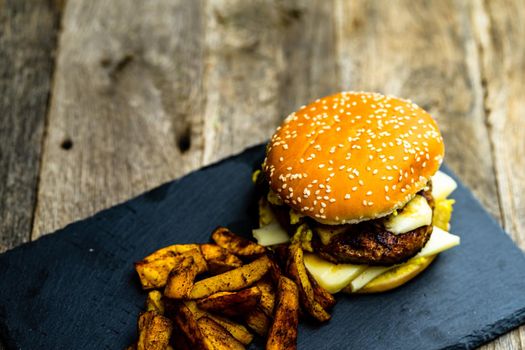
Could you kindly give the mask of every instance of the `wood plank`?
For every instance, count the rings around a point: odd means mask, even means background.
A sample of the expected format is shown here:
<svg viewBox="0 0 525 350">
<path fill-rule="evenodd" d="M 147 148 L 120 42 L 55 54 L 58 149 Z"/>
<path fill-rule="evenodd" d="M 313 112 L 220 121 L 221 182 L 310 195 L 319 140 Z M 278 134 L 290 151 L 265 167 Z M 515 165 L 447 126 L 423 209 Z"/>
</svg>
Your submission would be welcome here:
<svg viewBox="0 0 525 350">
<path fill-rule="evenodd" d="M 481 70 L 486 89 L 485 104 L 490 141 L 495 165 L 499 199 L 502 211 L 501 222 L 517 244 L 525 250 L 525 172 L 525 131 L 522 127 L 525 123 L 525 43 L 523 39 L 525 35 L 525 10 L 521 1 L 506 0 L 508 1 L 488 2 L 476 1 L 473 16 L 476 26 L 481 57 Z M 525 326 L 523 326 L 487 345 L 482 349 L 520 349 L 525 347 Z"/>
<path fill-rule="evenodd" d="M 279 98 L 279 73 L 283 70 L 281 18 L 279 10 L 272 1 L 266 0 L 247 1 L 239 0 L 207 1 L 205 8 L 206 18 L 206 45 L 207 49 L 206 68 L 206 104 L 204 122 L 204 153 L 203 162 L 206 164 L 241 150 L 247 146 L 261 142 L 269 137 L 269 131 L 275 127 L 281 118 L 278 108 Z"/>
<path fill-rule="evenodd" d="M 54 63 L 53 54 L 56 46 L 61 10 L 60 4 L 48 2 L 14 1 L 0 1 L 0 76 L 0 253 L 29 240 L 30 236 L 36 199 L 42 140 L 44 133 L 48 99 Z M 0 338 L 0 350 L 5 348 Z"/>
<path fill-rule="evenodd" d="M 281 74 L 279 114 L 283 118 L 300 107 L 316 99 L 340 91 L 339 73 L 337 64 L 336 39 L 333 1 L 317 1 L 301 0 L 284 2 L 281 5 L 281 16 L 284 27 L 283 38 L 284 66 Z"/>
<path fill-rule="evenodd" d="M 202 69 L 203 41 L 202 4 L 198 1 L 103 1 L 70 0 L 65 10 L 49 119 L 49 130 L 44 147 L 38 205 L 34 221 L 33 238 L 63 226 L 73 220 L 84 217 L 185 173 L 201 165 L 202 151 L 199 136 L 202 132 Z"/>
<path fill-rule="evenodd" d="M 207 42 L 209 51 L 206 86 L 207 96 L 204 164 L 268 139 L 284 117 L 302 105 L 313 99 L 338 90 L 337 68 L 335 58 L 335 39 L 333 15 L 333 2 L 311 2 L 307 0 L 280 2 L 262 0 L 253 2 L 237 1 L 214 1 L 207 5 Z"/>
<path fill-rule="evenodd" d="M 48 98 L 53 68 L 53 53 L 56 47 L 56 40 L 61 9 L 50 2 L 12 1 L 0 1 L 0 177 L 0 252 L 29 240 L 36 198 L 42 139 L 44 132 Z"/>
<path fill-rule="evenodd" d="M 411 99 L 436 117 L 445 139 L 447 164 L 471 187 L 476 195 L 495 217 L 499 216 L 495 178 L 484 114 L 482 85 L 479 70 L 479 58 L 472 32 L 467 2 L 439 1 L 422 2 L 404 1 L 389 2 L 379 1 L 346 1 L 338 0 L 336 9 L 339 63 L 343 89 L 377 91 Z"/>
</svg>

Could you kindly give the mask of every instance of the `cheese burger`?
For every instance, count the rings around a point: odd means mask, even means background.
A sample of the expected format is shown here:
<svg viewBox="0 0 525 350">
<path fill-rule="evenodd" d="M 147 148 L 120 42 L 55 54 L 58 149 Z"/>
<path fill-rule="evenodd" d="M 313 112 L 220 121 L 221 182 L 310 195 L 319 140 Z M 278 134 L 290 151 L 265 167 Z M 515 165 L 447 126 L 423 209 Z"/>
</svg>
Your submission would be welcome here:
<svg viewBox="0 0 525 350">
<path fill-rule="evenodd" d="M 289 241 L 300 241 L 305 251 L 305 265 L 316 281 L 330 292 L 382 292 L 402 285 L 425 269 L 439 252 L 459 244 L 459 237 L 448 233 L 453 201 L 446 198 L 456 187 L 454 180 L 438 170 L 443 160 L 444 152 L 443 139 L 435 121 L 426 111 L 409 101 L 376 93 L 356 92 L 343 92 L 316 100 L 288 116 L 272 137 L 267 147 L 265 160 L 260 171 L 254 173 L 254 179 L 263 193 L 259 203 L 260 228 L 254 231 L 254 235 L 260 244 L 269 246 Z"/>
</svg>

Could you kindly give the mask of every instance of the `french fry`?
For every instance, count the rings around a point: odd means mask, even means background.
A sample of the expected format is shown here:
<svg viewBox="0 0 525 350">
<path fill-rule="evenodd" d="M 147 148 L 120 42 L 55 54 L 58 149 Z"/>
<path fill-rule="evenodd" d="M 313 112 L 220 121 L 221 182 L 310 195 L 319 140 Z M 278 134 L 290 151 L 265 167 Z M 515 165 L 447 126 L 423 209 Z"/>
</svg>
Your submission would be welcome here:
<svg viewBox="0 0 525 350">
<path fill-rule="evenodd" d="M 174 301 L 167 304 L 167 308 L 166 311 L 168 315 L 172 317 L 175 324 L 178 329 L 184 336 L 184 338 L 192 350 L 208 350 L 209 348 L 193 314 L 187 306 L 182 302 L 178 301 Z"/>
<path fill-rule="evenodd" d="M 231 349 L 236 350 L 241 350 L 245 349 L 244 345 L 236 339 L 225 329 L 219 324 L 212 319 L 206 316 L 204 316 L 198 319 L 197 323 L 204 337 L 205 342 L 209 349 L 216 350 L 227 350 Z"/>
<path fill-rule="evenodd" d="M 219 274 L 238 267 L 242 266 L 242 261 L 236 256 L 232 254 L 227 250 L 217 245 L 213 244 L 202 244 L 201 247 L 201 251 L 208 265 L 209 271 L 213 274 Z"/>
<path fill-rule="evenodd" d="M 200 309 L 195 301 L 191 300 L 183 302 L 194 315 L 197 320 L 204 316 L 208 317 L 212 319 L 219 324 L 225 329 L 236 339 L 243 344 L 246 345 L 250 344 L 253 339 L 253 335 L 248 331 L 246 327 L 240 324 L 223 317 L 212 314 Z"/>
<path fill-rule="evenodd" d="M 220 291 L 236 291 L 250 286 L 262 278 L 269 270 L 271 263 L 270 259 L 265 254 L 263 256 L 246 265 L 240 267 L 215 276 L 204 279 L 195 283 L 187 298 L 192 299 L 200 299 L 211 295 Z"/>
<path fill-rule="evenodd" d="M 296 284 L 291 280 L 286 277 L 281 276 L 278 287 L 276 310 L 273 323 L 270 329 L 266 345 L 266 349 L 272 350 L 287 349 L 296 349 L 297 343 L 299 308 L 299 293 Z"/>
<path fill-rule="evenodd" d="M 267 334 L 270 326 L 271 320 L 260 307 L 257 307 L 245 315 L 244 319 L 247 325 L 260 336 L 265 337 Z"/>
<path fill-rule="evenodd" d="M 319 285 L 315 279 L 308 270 L 306 270 L 309 280 L 313 289 L 315 301 L 321 305 L 325 310 L 329 310 L 334 306 L 336 302 L 335 297 L 320 285 Z"/>
<path fill-rule="evenodd" d="M 173 254 L 177 255 L 180 254 L 185 253 L 191 250 L 199 249 L 199 244 L 177 244 L 175 245 L 171 245 L 160 249 L 152 253 L 142 260 L 151 261 L 159 259 L 169 254 Z"/>
<path fill-rule="evenodd" d="M 212 312 L 221 314 L 232 317 L 247 313 L 257 305 L 261 299 L 261 290 L 256 286 L 235 292 L 219 292 L 211 295 L 203 299 L 197 300 L 197 306 L 201 309 Z"/>
<path fill-rule="evenodd" d="M 135 268 L 139 276 L 143 289 L 161 288 L 165 286 L 169 274 L 172 269 L 175 268 L 180 261 L 178 257 L 181 255 L 190 256 L 194 259 L 194 263 L 198 268 L 198 274 L 207 271 L 207 265 L 205 260 L 201 253 L 198 245 L 192 244 L 186 245 L 174 245 L 159 250 L 151 254 L 141 261 L 135 263 Z"/>
<path fill-rule="evenodd" d="M 137 344 L 137 350 L 165 350 L 168 345 L 171 335 L 173 327 L 172 326 L 172 322 L 166 317 L 159 315 L 153 311 L 147 311 L 139 316 L 138 324 L 139 334 L 139 338 Z"/>
<path fill-rule="evenodd" d="M 162 258 L 150 261 L 143 260 L 135 263 L 135 268 L 139 276 L 141 283 L 143 289 L 161 288 L 165 286 L 169 273 L 176 265 L 178 260 L 176 255 L 172 253 L 170 253 Z"/>
<path fill-rule="evenodd" d="M 218 245 L 224 248 L 230 252 L 236 255 L 247 257 L 255 256 L 263 254 L 266 252 L 266 248 L 256 243 L 241 237 L 234 234 L 225 227 L 218 227 L 212 234 L 212 240 Z"/>
<path fill-rule="evenodd" d="M 193 259 L 192 256 L 182 254 L 177 256 L 180 261 L 173 270 L 169 273 L 166 285 L 164 291 L 164 295 L 169 298 L 176 299 L 182 299 L 186 297 L 193 287 L 193 283 L 198 272 L 198 268 Z"/>
<path fill-rule="evenodd" d="M 232 321 L 226 318 L 215 315 L 208 314 L 207 317 L 212 319 L 219 324 L 225 329 L 236 339 L 240 342 L 245 345 L 249 345 L 253 340 L 253 336 L 246 327 L 238 323 Z"/>
<path fill-rule="evenodd" d="M 285 271 L 289 253 L 288 243 L 284 243 L 286 244 L 280 244 L 272 247 L 272 248 L 274 259 L 278 264 L 278 266 Z"/>
<path fill-rule="evenodd" d="M 264 279 L 257 282 L 255 285 L 261 292 L 261 297 L 259 303 L 260 308 L 267 316 L 272 317 L 274 308 L 275 300 L 275 293 L 274 288 L 268 280 Z"/>
<path fill-rule="evenodd" d="M 292 244 L 290 247 L 290 251 L 288 267 L 288 276 L 294 280 L 298 287 L 301 304 L 304 308 L 312 317 L 321 322 L 329 321 L 330 316 L 322 306 L 315 300 L 314 291 L 311 284 L 304 264 L 303 251 L 299 244 Z"/>
<path fill-rule="evenodd" d="M 153 290 L 148 293 L 148 296 L 146 302 L 146 310 L 149 311 L 154 311 L 161 315 L 164 314 L 164 305 L 162 299 L 162 294 L 157 290 Z"/>
</svg>

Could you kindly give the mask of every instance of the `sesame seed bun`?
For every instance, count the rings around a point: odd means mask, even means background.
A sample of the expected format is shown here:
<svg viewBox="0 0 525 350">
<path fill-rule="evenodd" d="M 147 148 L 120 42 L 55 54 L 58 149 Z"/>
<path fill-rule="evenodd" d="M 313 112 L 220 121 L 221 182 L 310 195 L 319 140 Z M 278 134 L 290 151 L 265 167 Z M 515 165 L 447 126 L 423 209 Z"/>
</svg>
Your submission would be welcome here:
<svg viewBox="0 0 525 350">
<path fill-rule="evenodd" d="M 403 206 L 426 185 L 431 176 L 438 170 L 444 155 L 444 147 L 441 134 L 433 118 L 421 108 L 409 101 L 376 93 L 356 92 L 344 92 L 319 99 L 288 116 L 272 137 L 268 147 L 263 168 L 271 189 L 289 206 L 299 212 L 325 224 L 336 224 L 355 223 L 384 216 Z"/>
</svg>

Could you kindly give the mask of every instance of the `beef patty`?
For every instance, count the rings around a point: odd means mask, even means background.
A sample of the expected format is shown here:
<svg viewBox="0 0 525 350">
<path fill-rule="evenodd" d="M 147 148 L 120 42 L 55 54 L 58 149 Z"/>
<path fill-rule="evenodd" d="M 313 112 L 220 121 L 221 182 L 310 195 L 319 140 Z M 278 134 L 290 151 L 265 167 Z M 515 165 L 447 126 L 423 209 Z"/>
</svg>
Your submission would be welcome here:
<svg viewBox="0 0 525 350">
<path fill-rule="evenodd" d="M 341 225 L 336 228 L 342 232 L 334 235 L 326 245 L 322 244 L 319 239 L 313 241 L 314 249 L 324 258 L 336 263 L 348 263 L 374 265 L 391 265 L 404 262 L 414 256 L 422 249 L 429 239 L 432 232 L 433 225 L 423 226 L 402 234 L 395 234 L 386 230 L 383 224 L 383 219 L 376 219 L 355 224 Z M 434 202 L 431 193 L 430 184 L 427 189 L 418 193 L 425 198 L 433 210 L 434 208 Z M 312 227 L 315 233 L 316 227 L 321 224 L 314 223 Z M 344 230 L 340 230 L 343 225 Z"/>
<path fill-rule="evenodd" d="M 427 242 L 432 232 L 432 225 L 423 226 L 403 234 L 395 234 L 385 229 L 382 218 L 363 222 L 356 224 L 332 225 L 323 225 L 312 219 L 304 217 L 300 223 L 307 223 L 315 232 L 317 228 L 321 227 L 325 229 L 333 230 L 339 233 L 332 236 L 328 244 L 324 245 L 316 234 L 312 241 L 312 246 L 319 255 L 326 259 L 335 263 L 348 263 L 387 266 L 404 262 L 417 254 Z M 273 211 L 280 224 L 292 235 L 298 225 L 290 225 L 289 207 L 284 205 L 280 206 L 271 205 Z M 425 190 L 419 192 L 427 201 L 432 209 L 434 209 L 434 202 L 431 192 L 431 183 L 429 182 Z"/>
</svg>

